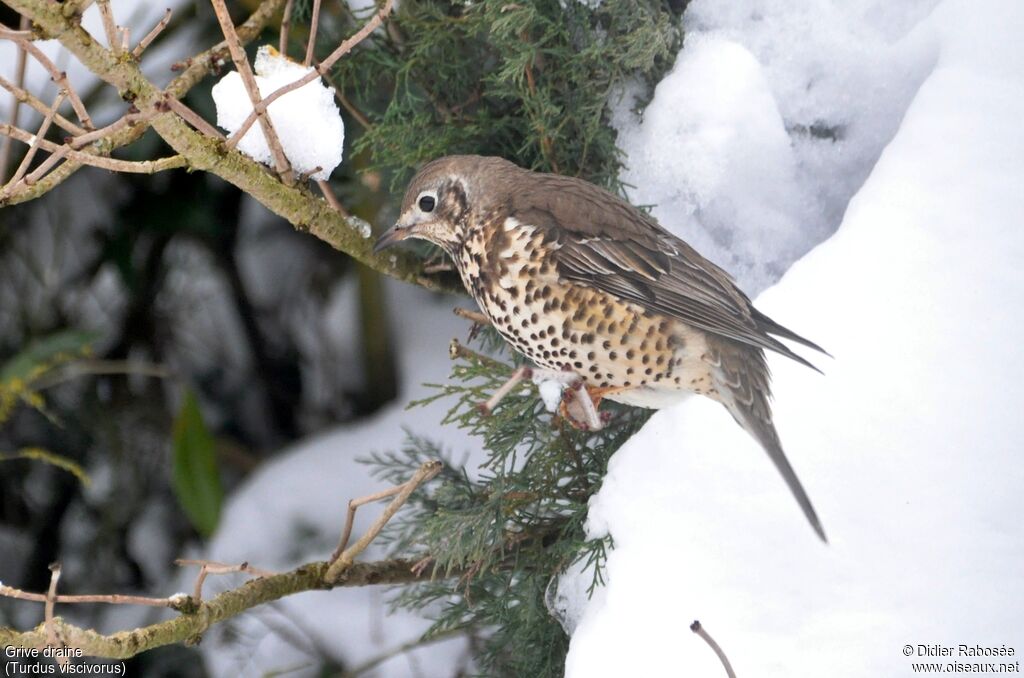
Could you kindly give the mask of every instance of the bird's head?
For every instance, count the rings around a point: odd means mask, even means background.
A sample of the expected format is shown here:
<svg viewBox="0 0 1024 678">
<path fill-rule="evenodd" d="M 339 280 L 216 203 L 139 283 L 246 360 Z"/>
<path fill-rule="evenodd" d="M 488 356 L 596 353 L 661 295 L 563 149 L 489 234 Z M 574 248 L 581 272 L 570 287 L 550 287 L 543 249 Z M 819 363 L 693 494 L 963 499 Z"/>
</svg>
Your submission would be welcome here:
<svg viewBox="0 0 1024 678">
<path fill-rule="evenodd" d="M 507 193 L 507 180 L 521 170 L 513 164 L 500 158 L 479 156 L 447 156 L 428 163 L 412 179 L 403 198 L 400 215 L 395 225 L 380 236 L 374 247 L 375 253 L 408 238 L 419 238 L 436 244 L 451 255 L 463 243 L 474 223 L 473 214 L 485 214 L 500 202 L 500 196 Z"/>
</svg>

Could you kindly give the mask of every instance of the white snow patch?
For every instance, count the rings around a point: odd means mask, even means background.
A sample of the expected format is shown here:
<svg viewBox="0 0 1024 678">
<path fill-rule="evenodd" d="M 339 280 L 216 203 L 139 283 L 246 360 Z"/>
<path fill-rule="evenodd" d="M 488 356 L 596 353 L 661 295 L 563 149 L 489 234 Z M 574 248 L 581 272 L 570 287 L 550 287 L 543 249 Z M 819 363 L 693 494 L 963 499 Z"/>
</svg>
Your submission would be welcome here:
<svg viewBox="0 0 1024 678">
<path fill-rule="evenodd" d="M 344 136 L 343 123 L 331 89 L 318 79 L 284 95 L 269 105 L 268 113 L 288 161 L 297 172 L 310 175 L 315 179 L 326 180 L 342 160 Z M 253 109 L 241 77 L 236 70 L 223 77 L 211 90 L 217 111 L 217 124 L 231 134 L 238 130 Z M 278 54 L 272 47 L 265 45 L 259 48 L 253 67 L 258 88 L 263 98 L 276 90 L 298 80 L 313 71 Z M 274 164 L 271 152 L 258 121 L 244 134 L 237 147 L 241 152 L 266 165 Z"/>
<path fill-rule="evenodd" d="M 621 176 L 634 203 L 654 205 L 653 214 L 661 223 L 734 275 L 745 290 L 754 294 L 777 280 L 790 264 L 835 230 L 849 199 L 863 182 L 885 144 L 891 139 L 910 100 L 935 60 L 934 37 L 912 29 L 936 0 L 914 0 L 894 9 L 876 0 L 833 2 L 822 0 L 756 0 L 740 3 L 717 0 L 694 0 L 683 17 L 688 36 L 674 68 L 659 84 L 641 119 L 630 111 L 633 97 L 624 95 L 613 117 L 628 168 Z"/>
<path fill-rule="evenodd" d="M 1015 657 L 986 657 L 983 661 L 1017 661 L 1024 646 L 1024 579 L 1019 575 L 1024 556 L 1024 470 L 1019 453 L 1024 434 L 1024 365 L 1018 344 L 1024 328 L 1018 309 L 1024 307 L 1024 234 L 1019 227 L 1024 211 L 1024 87 L 1024 5 L 1013 0 L 947 0 L 917 29 L 922 46 L 930 43 L 936 67 L 919 89 L 895 136 L 852 201 L 836 234 L 794 265 L 781 282 L 757 300 L 763 312 L 826 346 L 835 356 L 822 376 L 773 356 L 776 421 L 782 439 L 823 520 L 832 544 L 818 542 L 768 458 L 718 404 L 698 397 L 655 415 L 613 458 L 604 484 L 592 503 L 588 531 L 613 536 L 605 595 L 584 605 L 565 668 L 568 678 L 632 675 L 722 675 L 722 668 L 709 648 L 686 627 L 699 618 L 728 654 L 738 675 L 843 677 L 912 675 L 911 662 L 979 662 L 956 652 L 959 644 L 1015 648 Z M 710 38 L 700 49 L 727 60 L 749 93 L 763 92 L 759 79 L 733 45 Z M 848 91 L 848 102 L 863 97 L 883 109 L 904 91 L 866 86 Z M 953 657 L 923 657 L 923 645 L 953 646 Z M 784 156 L 750 159 L 785 169 Z M 661 183 L 687 178 L 681 165 Z M 831 56 L 822 48 L 822 78 Z M 828 2 L 793 3 L 820 9 Z"/>
<path fill-rule="evenodd" d="M 538 380 L 534 378 L 534 382 L 537 386 L 541 398 L 547 411 L 552 413 L 557 412 L 565 385 L 561 382 L 553 380 L 545 379 Z"/>
</svg>

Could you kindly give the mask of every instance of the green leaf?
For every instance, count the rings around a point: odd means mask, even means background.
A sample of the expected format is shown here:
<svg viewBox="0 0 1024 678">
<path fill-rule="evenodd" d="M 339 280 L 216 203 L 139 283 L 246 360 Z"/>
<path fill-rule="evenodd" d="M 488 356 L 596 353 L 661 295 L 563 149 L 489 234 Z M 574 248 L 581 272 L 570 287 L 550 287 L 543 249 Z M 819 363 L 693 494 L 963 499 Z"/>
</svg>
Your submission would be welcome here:
<svg viewBox="0 0 1024 678">
<path fill-rule="evenodd" d="M 33 342 L 0 367 L 0 383 L 5 383 L 17 379 L 25 380 L 31 376 L 34 370 L 40 366 L 44 366 L 63 356 L 78 356 L 100 336 L 96 333 L 73 330 L 64 330 L 44 337 Z"/>
<path fill-rule="evenodd" d="M 203 420 L 196 398 L 191 391 L 186 391 L 181 408 L 174 423 L 173 438 L 173 466 L 172 471 L 174 491 L 181 506 L 198 532 L 207 537 L 213 533 L 218 523 L 223 494 L 220 477 L 216 462 L 214 440 Z"/>
</svg>

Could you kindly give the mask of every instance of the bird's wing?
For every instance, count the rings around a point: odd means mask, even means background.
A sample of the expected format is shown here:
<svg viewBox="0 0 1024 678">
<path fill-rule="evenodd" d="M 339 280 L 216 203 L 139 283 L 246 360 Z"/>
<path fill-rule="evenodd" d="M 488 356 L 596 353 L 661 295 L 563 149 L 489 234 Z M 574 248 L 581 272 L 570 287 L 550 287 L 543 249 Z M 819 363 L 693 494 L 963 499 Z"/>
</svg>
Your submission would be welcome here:
<svg viewBox="0 0 1024 678">
<path fill-rule="evenodd" d="M 749 299 L 735 284 L 729 274 L 703 257 L 687 244 L 661 227 L 652 219 L 622 200 L 600 188 L 579 180 L 549 175 L 543 189 L 516 195 L 512 200 L 512 215 L 521 222 L 545 229 L 561 276 L 568 280 L 602 290 L 657 313 L 678 319 L 694 327 L 756 347 L 773 350 L 814 369 L 813 365 L 770 335 L 775 334 L 821 351 L 820 347 L 779 325 L 754 309 Z"/>
</svg>

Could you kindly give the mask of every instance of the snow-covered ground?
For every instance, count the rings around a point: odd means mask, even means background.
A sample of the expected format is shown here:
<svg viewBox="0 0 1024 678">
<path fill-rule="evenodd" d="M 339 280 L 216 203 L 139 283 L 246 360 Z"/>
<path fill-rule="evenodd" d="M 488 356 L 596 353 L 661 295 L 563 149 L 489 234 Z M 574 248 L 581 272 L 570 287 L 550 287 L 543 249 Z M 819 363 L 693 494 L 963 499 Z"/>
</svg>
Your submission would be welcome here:
<svg viewBox="0 0 1024 678">
<path fill-rule="evenodd" d="M 795 264 L 778 284 L 757 299 L 760 309 L 830 349 L 836 360 L 820 360 L 825 377 L 773 357 L 777 425 L 789 454 L 820 513 L 832 544 L 819 543 L 766 457 L 717 404 L 698 398 L 660 413 L 613 458 L 605 484 L 593 502 L 588 529 L 595 535 L 610 532 L 617 544 L 608 561 L 609 586 L 582 609 L 566 666 L 570 678 L 633 675 L 725 675 L 713 653 L 687 626 L 698 618 L 724 648 L 739 676 L 910 676 L 913 662 L 1019 661 L 1024 648 L 1024 463 L 1024 359 L 1021 353 L 1024 238 L 1024 47 L 1024 6 L 1019 2 L 946 0 L 904 38 L 906 64 L 930 65 L 891 141 L 850 203 L 838 232 Z M 735 235 L 755 258 L 789 247 L 784 233 L 757 233 L 762 200 L 809 188 L 793 178 L 808 170 L 795 151 L 795 169 L 758 164 L 789 156 L 778 123 L 772 140 L 732 129 L 769 105 L 776 62 L 764 62 L 714 28 L 694 39 L 696 54 L 682 53 L 673 77 L 708 93 L 720 85 L 705 78 L 723 78 L 746 93 L 720 98 L 729 111 L 711 110 L 693 136 L 750 144 L 750 177 L 697 162 L 696 170 L 735 183 L 746 223 Z M 904 97 L 911 73 L 892 72 L 886 91 L 865 85 L 846 92 L 845 105 L 896 109 L 884 96 Z M 777 40 L 815 46 L 824 64 L 836 56 L 816 34 L 835 35 L 843 26 L 809 24 Z M 650 174 L 693 182 L 686 167 L 638 166 L 639 186 Z M 958 644 L 1014 649 L 1015 657 L 958 657 Z M 953 646 L 952 657 L 923 658 L 920 645 Z M 690 11 L 701 17 L 724 2 L 697 2 Z M 757 42 L 757 27 L 734 35 Z M 735 147 L 727 161 L 739 163 L 744 149 Z M 829 3 L 807 2 L 818 11 Z M 564 581 L 570 596 L 577 583 Z"/>
</svg>

